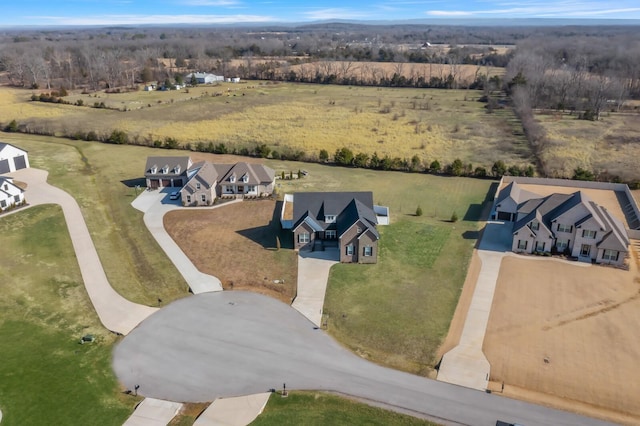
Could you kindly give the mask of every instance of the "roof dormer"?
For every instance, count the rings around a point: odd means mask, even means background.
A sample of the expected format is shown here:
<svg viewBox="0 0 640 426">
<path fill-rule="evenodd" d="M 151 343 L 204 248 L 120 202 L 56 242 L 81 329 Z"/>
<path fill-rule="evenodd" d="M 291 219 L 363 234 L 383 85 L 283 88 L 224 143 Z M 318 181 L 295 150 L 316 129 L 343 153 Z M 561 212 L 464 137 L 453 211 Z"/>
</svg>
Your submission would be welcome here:
<svg viewBox="0 0 640 426">
<path fill-rule="evenodd" d="M 236 177 L 235 174 L 231 174 L 233 175 L 230 175 L 229 180 L 232 184 L 233 183 L 236 181 Z"/>
<path fill-rule="evenodd" d="M 247 183 L 249 179 L 249 178 L 247 174 L 244 174 L 241 179 L 241 180 L 243 183 Z"/>
<path fill-rule="evenodd" d="M 175 174 L 180 174 L 180 172 L 181 168 L 179 164 L 175 166 L 174 171 Z"/>
<path fill-rule="evenodd" d="M 166 165 L 162 168 L 162 173 L 165 174 L 167 174 L 169 171 L 169 167 L 170 166 Z"/>
<path fill-rule="evenodd" d="M 150 170 L 151 174 L 156 174 L 157 172 L 157 166 L 155 165 L 153 166 L 152 166 Z"/>
</svg>

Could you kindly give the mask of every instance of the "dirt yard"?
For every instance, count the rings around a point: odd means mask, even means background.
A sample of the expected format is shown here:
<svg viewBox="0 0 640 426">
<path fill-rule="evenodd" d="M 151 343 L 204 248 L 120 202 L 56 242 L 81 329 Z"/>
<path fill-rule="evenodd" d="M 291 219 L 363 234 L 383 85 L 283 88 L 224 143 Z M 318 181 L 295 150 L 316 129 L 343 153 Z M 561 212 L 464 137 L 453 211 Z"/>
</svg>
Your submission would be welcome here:
<svg viewBox="0 0 640 426">
<path fill-rule="evenodd" d="M 290 304 L 295 294 L 297 275 L 297 254 L 288 248 L 291 244 L 286 235 L 281 235 L 279 223 L 275 214 L 276 202 L 272 200 L 260 200 L 258 201 L 246 201 L 211 210 L 199 209 L 169 212 L 164 219 L 165 228 L 200 271 L 217 276 L 222 282 L 225 290 L 247 290 L 269 295 Z M 277 250 L 276 235 L 280 238 L 282 248 Z M 277 279 L 285 283 L 274 283 Z"/>
<path fill-rule="evenodd" d="M 630 272 L 602 266 L 581 266 L 550 259 L 537 260 L 514 256 L 506 256 L 502 263 L 483 349 L 491 365 L 492 389 L 500 391 L 501 383 L 505 383 L 504 395 L 530 400 L 609 419 L 616 422 L 634 424 L 640 422 L 640 372 L 640 342 L 637 332 L 640 328 L 640 281 L 637 262 L 631 262 Z"/>
</svg>

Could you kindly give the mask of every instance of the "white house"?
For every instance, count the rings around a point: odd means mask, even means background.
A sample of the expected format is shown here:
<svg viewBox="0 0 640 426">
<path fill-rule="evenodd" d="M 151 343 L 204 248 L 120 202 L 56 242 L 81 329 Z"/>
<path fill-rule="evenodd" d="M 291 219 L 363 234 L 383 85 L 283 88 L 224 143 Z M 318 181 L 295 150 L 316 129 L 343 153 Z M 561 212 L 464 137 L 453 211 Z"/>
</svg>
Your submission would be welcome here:
<svg viewBox="0 0 640 426">
<path fill-rule="evenodd" d="M 24 195 L 24 191 L 13 183 L 13 178 L 0 176 L 0 211 L 3 211 L 9 208 L 23 204 L 25 200 Z"/>
<path fill-rule="evenodd" d="M 184 79 L 185 83 L 190 83 L 192 78 L 194 75 L 198 84 L 211 84 L 216 82 L 220 82 L 224 81 L 224 77 L 213 74 L 207 73 L 198 72 L 192 73 L 186 75 Z"/>
<path fill-rule="evenodd" d="M 7 173 L 15 172 L 17 170 L 28 168 L 29 166 L 28 156 L 26 151 L 7 143 L 0 142 L 0 175 Z"/>
</svg>

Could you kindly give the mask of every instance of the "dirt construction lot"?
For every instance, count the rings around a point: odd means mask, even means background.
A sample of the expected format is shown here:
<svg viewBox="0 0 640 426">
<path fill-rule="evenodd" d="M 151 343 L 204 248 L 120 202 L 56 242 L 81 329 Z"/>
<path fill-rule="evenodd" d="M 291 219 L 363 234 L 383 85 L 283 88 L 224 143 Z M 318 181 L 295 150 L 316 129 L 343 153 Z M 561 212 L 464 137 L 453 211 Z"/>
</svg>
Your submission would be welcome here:
<svg viewBox="0 0 640 426">
<path fill-rule="evenodd" d="M 269 295 L 290 304 L 294 295 L 297 276 L 297 255 L 293 250 L 284 248 L 290 245 L 286 236 L 280 235 L 280 223 L 272 221 L 276 204 L 275 200 L 260 200 L 258 201 L 246 201 L 211 210 L 197 210 L 173 211 L 165 215 L 164 222 L 165 227 L 171 236 L 199 270 L 217 277 L 221 280 L 225 290 L 249 290 Z M 276 250 L 276 234 L 280 237 L 283 249 Z M 276 279 L 285 283 L 273 283 Z"/>
<path fill-rule="evenodd" d="M 638 424 L 640 419 L 640 365 L 640 340 L 637 333 L 640 328 L 640 281 L 637 262 L 631 261 L 630 272 L 602 266 L 581 266 L 550 259 L 541 260 L 508 255 L 502 263 L 483 349 L 491 365 L 491 378 L 494 390 L 500 390 L 501 382 L 505 384 L 505 395 L 535 400 L 604 417 L 620 423 Z M 562 398 L 554 401 L 541 395 L 536 396 L 535 392 Z M 602 408 L 597 412 L 591 409 L 596 407 Z"/>
</svg>

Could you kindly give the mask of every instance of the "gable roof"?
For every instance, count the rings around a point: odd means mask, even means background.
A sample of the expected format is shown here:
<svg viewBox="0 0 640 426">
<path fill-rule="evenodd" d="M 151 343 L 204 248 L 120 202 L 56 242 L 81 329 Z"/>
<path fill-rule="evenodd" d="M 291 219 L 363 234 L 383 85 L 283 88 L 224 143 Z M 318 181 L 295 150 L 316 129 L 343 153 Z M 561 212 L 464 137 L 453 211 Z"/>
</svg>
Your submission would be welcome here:
<svg viewBox="0 0 640 426">
<path fill-rule="evenodd" d="M 175 176 L 184 175 L 192 164 L 189 156 L 175 156 L 161 157 L 153 156 L 147 158 L 145 170 L 145 176 L 151 175 L 168 176 Z M 168 169 L 168 173 L 162 173 L 162 169 L 166 166 Z M 176 167 L 179 167 L 179 173 L 175 173 Z M 154 167 L 157 169 L 155 173 L 151 173 Z"/>
<path fill-rule="evenodd" d="M 217 164 L 206 161 L 202 161 L 195 164 L 190 168 L 188 174 L 190 178 L 184 188 L 190 193 L 195 192 L 196 184 L 199 183 L 208 189 L 216 185 L 224 182 L 231 183 L 231 176 L 235 176 L 234 184 L 257 185 L 267 185 L 272 183 L 275 178 L 275 171 L 272 169 L 261 164 L 255 164 L 243 162 L 239 162 L 234 164 Z M 247 182 L 242 181 L 242 176 L 247 176 Z"/>
<path fill-rule="evenodd" d="M 359 220 L 379 238 L 378 232 L 375 228 L 377 221 L 373 208 L 373 192 L 301 192 L 294 194 L 293 210 L 293 229 L 295 229 L 309 217 L 324 230 L 335 228 L 339 237 Z M 335 222 L 325 223 L 325 216 L 335 216 Z"/>
<path fill-rule="evenodd" d="M 597 244 L 599 248 L 611 249 L 619 251 L 628 251 L 629 240 L 622 222 L 609 213 L 607 209 L 597 204 L 581 191 L 570 194 L 552 194 L 544 198 L 528 200 L 519 206 L 518 213 L 526 215 L 515 223 L 513 228 L 514 234 L 525 227 L 529 232 L 533 233 L 528 224 L 536 218 L 553 236 L 553 223 L 562 215 L 579 206 L 584 207 L 587 213 L 575 222 L 569 224 L 578 228 L 588 220 L 593 219 L 598 225 L 602 232 L 606 233 L 602 240 Z"/>
<path fill-rule="evenodd" d="M 500 204 L 503 201 L 508 198 L 511 198 L 516 204 L 520 204 L 527 201 L 531 199 L 539 199 L 540 195 L 523 189 L 514 181 L 510 183 L 500 191 L 496 200 L 496 205 Z"/>
<path fill-rule="evenodd" d="M 6 148 L 8 146 L 23 152 L 26 153 L 27 153 L 27 151 L 14 145 L 4 142 L 0 142 L 0 152 Z"/>
</svg>

